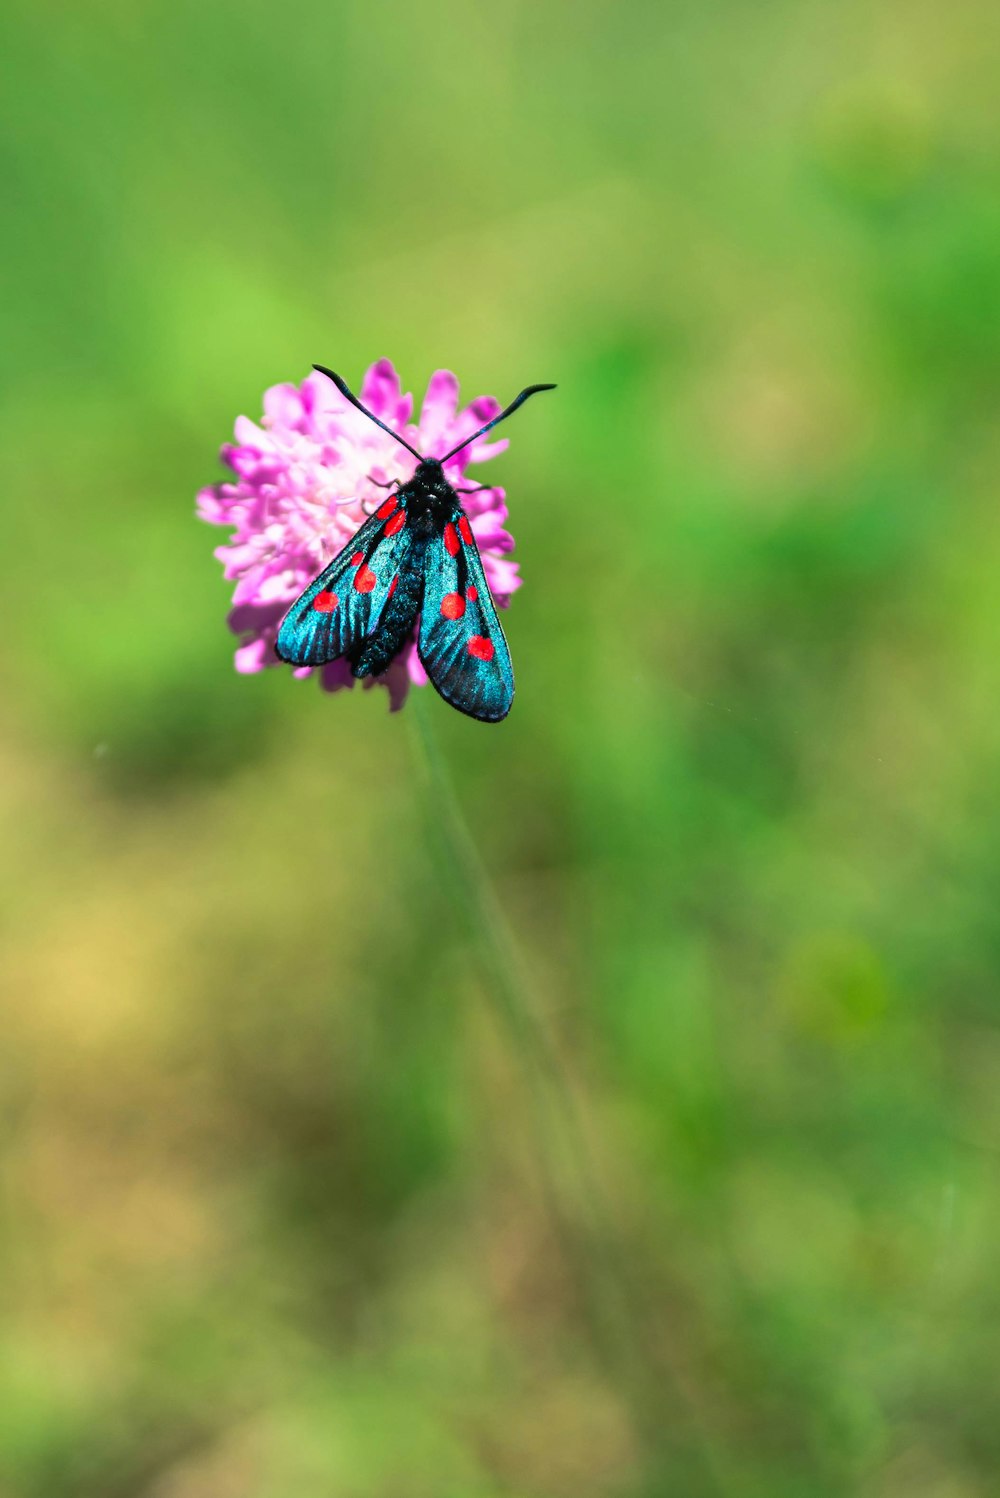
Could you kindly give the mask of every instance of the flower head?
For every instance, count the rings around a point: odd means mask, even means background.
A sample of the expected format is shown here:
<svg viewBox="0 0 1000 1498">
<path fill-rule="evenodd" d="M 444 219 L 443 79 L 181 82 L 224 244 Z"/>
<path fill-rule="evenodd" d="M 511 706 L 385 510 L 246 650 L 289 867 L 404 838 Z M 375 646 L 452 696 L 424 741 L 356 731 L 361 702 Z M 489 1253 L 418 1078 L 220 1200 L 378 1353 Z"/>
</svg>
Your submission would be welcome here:
<svg viewBox="0 0 1000 1498">
<path fill-rule="evenodd" d="M 416 462 L 405 449 L 354 408 L 324 375 L 313 372 L 300 385 L 280 384 L 265 391 L 260 425 L 241 415 L 235 423 L 235 443 L 222 446 L 221 457 L 235 478 L 203 489 L 198 496 L 198 515 L 209 523 L 233 527 L 233 534 L 215 552 L 235 586 L 228 623 L 241 642 L 235 653 L 236 671 L 250 674 L 281 663 L 273 646 L 285 610 L 349 540 L 385 495 L 385 484 L 409 479 Z M 403 393 L 392 362 L 382 359 L 368 370 L 359 395 L 364 405 L 426 457 L 442 456 L 500 412 L 498 401 L 482 396 L 459 410 L 457 377 L 443 369 L 431 377 L 417 423 L 411 422 L 413 397 Z M 508 558 L 515 542 L 504 526 L 507 516 L 504 489 L 495 486 L 461 496 L 495 601 L 504 607 L 520 583 L 517 564 Z M 377 681 L 389 689 L 391 708 L 401 707 L 410 685 L 427 683 L 412 640 Z M 468 467 L 504 451 L 507 441 L 481 438 L 445 463 L 446 478 L 458 488 Z M 348 663 L 340 659 L 318 669 L 322 686 L 330 691 L 355 683 Z M 295 676 L 312 675 L 312 667 L 295 668 Z"/>
</svg>

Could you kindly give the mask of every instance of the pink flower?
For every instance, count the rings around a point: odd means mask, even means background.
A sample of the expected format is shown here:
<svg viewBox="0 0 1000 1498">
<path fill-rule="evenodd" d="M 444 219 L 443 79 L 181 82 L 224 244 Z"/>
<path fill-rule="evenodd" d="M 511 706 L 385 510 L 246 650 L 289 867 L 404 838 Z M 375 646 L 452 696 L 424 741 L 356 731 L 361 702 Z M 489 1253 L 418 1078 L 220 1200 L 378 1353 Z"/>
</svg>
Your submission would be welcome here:
<svg viewBox="0 0 1000 1498">
<path fill-rule="evenodd" d="M 416 463 L 403 448 L 349 403 L 326 377 L 314 371 L 298 386 L 283 383 L 265 391 L 260 425 L 241 415 L 235 423 L 236 443 L 223 446 L 221 456 L 236 478 L 204 488 L 198 495 L 198 515 L 209 523 L 233 527 L 232 536 L 214 552 L 223 564 L 225 577 L 235 583 L 228 624 L 241 641 L 235 653 L 236 670 L 250 674 L 281 663 L 273 650 L 278 627 L 287 608 L 349 540 L 387 491 L 378 485 L 409 478 Z M 359 393 L 362 403 L 426 457 L 441 456 L 498 414 L 501 406 L 491 397 L 480 397 L 459 411 L 457 378 L 448 371 L 437 371 L 430 380 L 417 423 L 411 423 L 412 396 L 403 394 L 392 362 L 382 359 L 368 370 Z M 517 563 L 508 559 L 515 542 L 503 525 L 507 518 L 504 489 L 497 486 L 461 496 L 495 601 L 504 607 L 520 584 Z M 425 685 L 426 677 L 411 641 L 380 678 L 367 678 L 364 685 L 383 684 L 389 689 L 391 709 L 401 708 L 410 684 Z M 447 480 L 460 489 L 466 468 L 503 452 L 508 441 L 480 439 L 444 464 Z M 322 686 L 331 691 L 355 684 L 348 663 L 341 659 L 318 669 Z M 295 676 L 309 676 L 312 668 L 295 668 Z"/>
</svg>

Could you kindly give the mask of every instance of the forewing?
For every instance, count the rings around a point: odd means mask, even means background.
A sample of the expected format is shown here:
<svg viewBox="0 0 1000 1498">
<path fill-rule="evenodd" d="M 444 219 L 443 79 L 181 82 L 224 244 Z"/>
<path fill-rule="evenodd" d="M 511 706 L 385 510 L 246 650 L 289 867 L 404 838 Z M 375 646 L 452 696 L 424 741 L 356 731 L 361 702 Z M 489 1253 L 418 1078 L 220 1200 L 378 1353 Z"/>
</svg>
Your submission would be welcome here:
<svg viewBox="0 0 1000 1498">
<path fill-rule="evenodd" d="M 404 498 L 393 494 L 360 528 L 352 539 L 290 607 L 279 628 L 275 650 L 282 659 L 297 666 L 316 666 L 330 662 L 356 649 L 377 624 L 392 584 L 405 562 L 412 538 Z"/>
<path fill-rule="evenodd" d="M 417 651 L 431 681 L 445 700 L 466 714 L 483 721 L 497 722 L 509 713 L 515 691 L 509 651 L 485 577 L 480 556 L 466 516 L 456 508 L 455 516 L 427 546 L 424 599 Z"/>
</svg>

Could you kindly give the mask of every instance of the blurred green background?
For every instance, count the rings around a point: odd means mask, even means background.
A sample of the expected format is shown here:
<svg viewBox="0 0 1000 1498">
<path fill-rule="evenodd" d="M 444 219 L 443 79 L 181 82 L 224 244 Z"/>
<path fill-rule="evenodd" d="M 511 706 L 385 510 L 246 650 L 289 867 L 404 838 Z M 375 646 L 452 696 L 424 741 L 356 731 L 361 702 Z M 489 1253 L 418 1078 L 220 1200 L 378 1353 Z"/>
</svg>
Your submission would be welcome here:
<svg viewBox="0 0 1000 1498">
<path fill-rule="evenodd" d="M 387 4 L 15 0 L 6 10 L 2 62 L 3 833 L 0 1495 L 31 1498 L 985 1498 L 1000 1491 L 997 1367 L 1000 1326 L 1000 118 L 1000 20 L 994 0 L 712 0 Z M 428 716 L 521 957 L 525 997 L 554 1032 L 600 1186 L 574 1185 L 533 1048 L 502 1022 L 480 944 L 444 881 L 414 751 L 412 708 L 391 718 L 381 692 L 327 697 L 283 672 L 237 677 L 214 531 L 191 518 L 238 412 L 258 418 L 262 390 L 323 360 L 353 378 L 386 354 L 418 397 L 435 367 L 455 369 L 468 396 L 554 379 L 560 391 L 517 417 L 491 474 L 506 485 L 525 584 L 506 617 L 519 693 L 508 723 L 488 730 L 428 699 Z"/>
</svg>

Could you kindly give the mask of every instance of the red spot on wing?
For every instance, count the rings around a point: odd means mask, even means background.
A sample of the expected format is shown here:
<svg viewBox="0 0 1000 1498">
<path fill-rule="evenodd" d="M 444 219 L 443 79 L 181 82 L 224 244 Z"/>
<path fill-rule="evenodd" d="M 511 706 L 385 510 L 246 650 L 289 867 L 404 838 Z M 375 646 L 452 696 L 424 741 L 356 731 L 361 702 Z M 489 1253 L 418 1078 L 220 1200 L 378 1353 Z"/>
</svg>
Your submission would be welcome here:
<svg viewBox="0 0 1000 1498">
<path fill-rule="evenodd" d="M 386 537 L 394 535 L 406 525 L 406 515 L 404 510 L 400 509 L 386 524 L 384 532 Z"/>
<path fill-rule="evenodd" d="M 355 578 L 354 585 L 357 592 L 366 593 L 373 591 L 377 583 L 377 577 L 365 563 L 358 568 Z"/>
<path fill-rule="evenodd" d="M 470 584 L 466 590 L 466 595 L 469 601 L 475 601 L 478 597 L 478 590 L 474 584 Z"/>
<path fill-rule="evenodd" d="M 399 579 L 398 573 L 392 580 L 388 591 L 387 598 L 391 598 L 393 595 L 398 585 Z"/>
<path fill-rule="evenodd" d="M 356 566 L 364 560 L 364 554 L 361 550 L 351 556 L 351 564 Z"/>
<path fill-rule="evenodd" d="M 377 516 L 383 520 L 393 513 L 397 505 L 397 500 L 395 494 L 386 499 L 376 512 Z"/>
<path fill-rule="evenodd" d="M 314 599 L 312 606 L 314 610 L 323 613 L 331 613 L 338 607 L 339 599 L 336 593 L 324 590 L 318 593 Z"/>
<path fill-rule="evenodd" d="M 449 522 L 445 525 L 444 532 L 444 540 L 446 548 L 451 556 L 457 555 L 460 545 L 457 532 L 453 523 Z"/>
<path fill-rule="evenodd" d="M 491 660 L 496 652 L 492 640 L 480 635 L 474 635 L 467 641 L 467 649 L 469 654 L 478 659 L 485 661 Z"/>
<path fill-rule="evenodd" d="M 459 592 L 451 592 L 444 595 L 441 602 L 440 611 L 444 617 L 452 620 L 460 618 L 465 612 L 465 601 Z"/>
<path fill-rule="evenodd" d="M 458 524 L 462 539 L 469 545 L 473 544 L 473 535 L 467 517 L 463 514 L 460 518 Z"/>
</svg>

